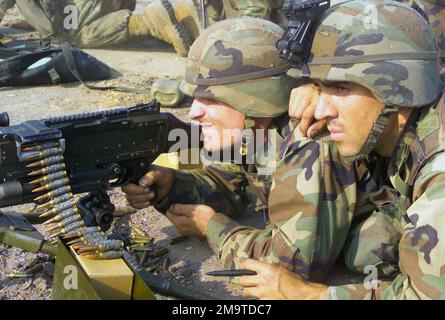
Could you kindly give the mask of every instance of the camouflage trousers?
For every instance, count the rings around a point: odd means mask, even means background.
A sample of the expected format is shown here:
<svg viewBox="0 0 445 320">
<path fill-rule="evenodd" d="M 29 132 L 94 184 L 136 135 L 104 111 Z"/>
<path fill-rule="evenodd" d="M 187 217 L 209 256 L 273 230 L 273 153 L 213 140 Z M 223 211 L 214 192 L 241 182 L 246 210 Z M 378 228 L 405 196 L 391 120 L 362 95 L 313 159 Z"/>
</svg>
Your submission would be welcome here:
<svg viewBox="0 0 445 320">
<path fill-rule="evenodd" d="M 75 0 L 76 5 L 79 9 L 79 28 L 77 32 L 72 33 L 71 42 L 79 47 L 87 48 L 92 47 L 102 47 L 122 43 L 129 39 L 128 26 L 128 22 L 132 12 L 130 9 L 134 9 L 135 1 L 115 0 L 109 1 Z"/>
<path fill-rule="evenodd" d="M 206 0 L 206 7 L 209 23 L 213 24 L 221 20 L 243 16 L 247 16 L 269 20 L 281 25 L 284 25 L 283 18 L 280 13 L 280 10 L 282 6 L 282 0 L 236 0 L 238 1 L 230 0 Z"/>
<path fill-rule="evenodd" d="M 136 3 L 136 0 L 66 0 L 51 4 L 51 1 L 46 1 L 46 7 L 40 7 L 38 3 L 21 0 L 15 0 L 21 12 L 27 21 L 44 37 L 54 36 L 70 42 L 79 47 L 87 48 L 94 47 L 101 47 L 121 43 L 125 41 L 129 38 L 128 27 L 128 22 Z M 9 0 L 9 5 L 13 2 Z M 44 0 L 39 3 L 45 3 Z"/>
</svg>

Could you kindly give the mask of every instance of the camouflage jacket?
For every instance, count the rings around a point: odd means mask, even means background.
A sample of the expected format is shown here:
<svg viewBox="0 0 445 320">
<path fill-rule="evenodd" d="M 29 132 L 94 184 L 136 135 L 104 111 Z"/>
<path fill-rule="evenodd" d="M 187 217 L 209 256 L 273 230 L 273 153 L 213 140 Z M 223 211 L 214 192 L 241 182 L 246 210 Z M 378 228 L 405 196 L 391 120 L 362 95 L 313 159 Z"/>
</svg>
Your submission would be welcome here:
<svg viewBox="0 0 445 320">
<path fill-rule="evenodd" d="M 388 178 L 393 192 L 394 200 L 380 209 L 389 210 L 388 214 L 399 211 L 398 221 L 401 226 L 401 237 L 398 247 L 400 272 L 393 281 L 382 281 L 377 288 L 362 284 L 354 284 L 329 288 L 331 299 L 445 299 L 445 241 L 445 225 L 442 211 L 445 205 L 445 94 L 438 104 L 432 107 L 424 107 L 418 112 L 414 111 L 401 137 L 393 156 L 389 161 L 386 171 L 376 171 L 374 180 Z"/>
<path fill-rule="evenodd" d="M 120 42 L 128 36 L 127 28 L 130 11 L 134 10 L 136 5 L 136 0 L 108 0 L 104 1 L 100 0 L 96 1 L 84 0 L 62 0 L 58 1 L 48 0 L 0 0 L 0 21 L 1 19 L 1 11 L 5 11 L 17 4 L 22 14 L 27 21 L 33 28 L 39 32 L 42 38 L 51 37 L 58 37 L 72 42 L 79 47 L 88 47 L 89 42 L 94 42 L 96 46 L 111 44 Z M 77 15 L 77 27 L 64 28 L 64 20 L 69 16 L 64 10 L 67 5 L 73 6 L 78 10 Z M 97 21 L 102 17 L 107 17 L 101 21 Z M 87 30 L 89 25 L 93 25 Z"/>
<path fill-rule="evenodd" d="M 228 216 L 239 216 L 247 212 L 260 212 L 265 215 L 265 220 L 268 220 L 267 216 L 266 203 L 272 180 L 272 174 L 276 164 L 274 160 L 272 163 L 251 165 L 243 165 L 231 163 L 215 162 L 203 169 L 187 171 L 174 170 L 174 183 L 168 196 L 158 202 L 155 206 L 158 211 L 164 213 L 172 203 L 195 204 L 205 204 L 210 206 L 218 212 L 222 212 Z M 276 161 L 279 147 L 289 133 L 288 115 L 275 118 L 270 128 L 275 139 L 269 140 L 264 149 L 264 153 L 269 154 Z"/>
<path fill-rule="evenodd" d="M 207 0 L 206 3 L 207 4 L 206 8 L 210 24 L 226 19 L 243 16 L 247 16 L 269 20 L 273 11 L 282 7 L 282 0 L 236 0 L 238 1 L 230 0 Z"/>
<path fill-rule="evenodd" d="M 354 166 L 339 159 L 336 147 L 325 138 L 316 141 L 303 138 L 293 122 L 289 125 L 291 132 L 281 144 L 277 144 L 278 159 L 277 168 L 272 182 L 270 176 L 263 176 L 262 183 L 263 188 L 258 187 L 258 178 L 240 167 L 236 170 L 228 165 L 213 166 L 203 170 L 188 173 L 177 171 L 175 175 L 175 184 L 168 198 L 166 205 L 156 207 L 164 211 L 170 203 L 204 203 L 211 206 L 218 212 L 210 221 L 208 227 L 208 243 L 227 268 L 237 268 L 240 262 L 247 258 L 255 258 L 265 262 L 281 265 L 308 278 L 320 280 L 339 255 L 348 232 L 354 210 L 356 191 Z M 246 212 L 248 202 L 244 191 L 247 184 L 251 186 L 258 199 L 263 199 L 264 209 L 269 207 L 268 214 L 270 222 L 265 229 L 253 228 L 236 222 L 232 217 Z M 270 184 L 270 194 L 267 202 Z"/>
<path fill-rule="evenodd" d="M 12 8 L 14 6 L 15 2 L 15 0 L 0 0 L 0 23 L 3 19 L 4 15 L 8 9 Z"/>
</svg>

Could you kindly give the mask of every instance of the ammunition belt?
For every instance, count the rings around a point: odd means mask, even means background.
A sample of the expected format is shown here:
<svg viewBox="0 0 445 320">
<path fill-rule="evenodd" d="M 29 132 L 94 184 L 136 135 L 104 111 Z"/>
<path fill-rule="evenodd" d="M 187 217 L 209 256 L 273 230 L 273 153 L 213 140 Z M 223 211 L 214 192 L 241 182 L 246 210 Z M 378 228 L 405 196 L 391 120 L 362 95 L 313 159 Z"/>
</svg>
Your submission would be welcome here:
<svg viewBox="0 0 445 320">
<path fill-rule="evenodd" d="M 71 190 L 69 178 L 67 173 L 62 149 L 58 142 L 49 142 L 41 144 L 29 146 L 22 148 L 22 152 L 26 153 L 26 159 L 31 162 L 27 166 L 31 171 L 28 175 L 31 180 L 29 184 L 38 186 L 31 191 L 38 196 L 33 200 L 39 204 L 35 209 L 41 213 L 40 217 L 48 219 L 43 223 L 46 227 L 45 231 L 52 244 L 57 243 L 59 236 L 68 241 L 68 245 L 72 247 L 77 253 L 91 259 L 113 259 L 122 257 L 124 244 L 121 240 L 109 240 L 99 227 L 87 227 L 81 213 L 77 207 L 77 203 Z"/>
</svg>

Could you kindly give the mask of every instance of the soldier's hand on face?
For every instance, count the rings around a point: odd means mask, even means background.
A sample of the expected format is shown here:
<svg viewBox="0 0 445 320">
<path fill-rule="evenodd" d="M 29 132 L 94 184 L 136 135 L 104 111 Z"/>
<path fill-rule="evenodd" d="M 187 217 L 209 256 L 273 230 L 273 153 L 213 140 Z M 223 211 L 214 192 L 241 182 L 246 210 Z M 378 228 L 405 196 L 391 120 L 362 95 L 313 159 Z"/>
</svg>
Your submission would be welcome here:
<svg viewBox="0 0 445 320">
<path fill-rule="evenodd" d="M 200 237 L 205 237 L 207 234 L 207 230 L 208 224 L 210 220 L 216 213 L 213 208 L 205 205 L 194 205 L 174 204 L 170 206 L 167 212 L 167 217 L 173 224 L 176 228 L 180 234 L 189 236 Z"/>
<path fill-rule="evenodd" d="M 147 207 L 152 204 L 152 202 L 161 200 L 170 192 L 173 182 L 173 170 L 171 169 L 152 165 L 149 172 L 141 178 L 138 185 L 131 183 L 122 188 L 122 190 L 126 195 L 127 200 L 130 205 L 135 208 L 140 209 Z"/>
<path fill-rule="evenodd" d="M 316 121 L 314 117 L 315 111 L 320 95 L 320 88 L 314 84 L 308 83 L 293 89 L 291 93 L 289 104 L 289 117 L 300 120 L 300 130 L 303 135 L 312 138 L 316 136 L 326 128 L 327 124 L 326 120 Z"/>
<path fill-rule="evenodd" d="M 327 286 L 308 282 L 303 279 L 298 275 L 282 267 L 266 263 L 251 259 L 248 259 L 240 264 L 240 269 L 244 269 L 256 271 L 258 275 L 252 276 L 244 276 L 240 277 L 240 285 L 245 288 L 243 292 L 245 296 L 254 297 L 266 300 L 280 300 L 284 299 L 301 300 L 320 300 L 327 299 Z"/>
</svg>

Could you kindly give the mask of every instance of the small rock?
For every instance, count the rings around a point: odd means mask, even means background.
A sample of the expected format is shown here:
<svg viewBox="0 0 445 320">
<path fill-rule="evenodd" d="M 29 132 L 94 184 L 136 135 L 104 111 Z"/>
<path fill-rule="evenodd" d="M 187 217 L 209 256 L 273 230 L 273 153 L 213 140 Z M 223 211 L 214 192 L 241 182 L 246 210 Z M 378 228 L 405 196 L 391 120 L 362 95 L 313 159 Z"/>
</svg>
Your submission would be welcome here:
<svg viewBox="0 0 445 320">
<path fill-rule="evenodd" d="M 40 291 L 45 291 L 47 288 L 47 284 L 46 280 L 42 278 L 39 278 L 34 281 L 34 282 L 36 289 L 38 289 Z"/>
</svg>

